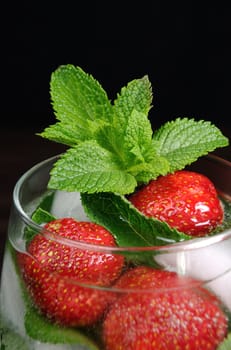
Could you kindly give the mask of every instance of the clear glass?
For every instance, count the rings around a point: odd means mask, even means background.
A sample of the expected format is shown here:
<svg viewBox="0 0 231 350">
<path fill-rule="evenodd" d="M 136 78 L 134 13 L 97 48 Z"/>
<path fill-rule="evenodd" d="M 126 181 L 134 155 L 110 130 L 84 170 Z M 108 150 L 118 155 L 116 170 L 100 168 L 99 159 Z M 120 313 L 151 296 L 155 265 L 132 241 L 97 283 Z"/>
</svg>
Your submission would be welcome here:
<svg viewBox="0 0 231 350">
<path fill-rule="evenodd" d="M 8 238 L 3 261 L 0 296 L 1 310 L 2 347 L 8 349 L 61 349 L 65 350 L 78 349 L 122 350 L 155 349 L 216 349 L 227 333 L 230 326 L 229 316 L 231 311 L 231 231 L 228 227 L 221 233 L 211 236 L 159 247 L 135 247 L 123 248 L 90 244 L 58 237 L 32 221 L 30 217 L 43 198 L 47 198 L 51 193 L 47 188 L 50 170 L 57 157 L 53 157 L 33 167 L 20 178 L 15 187 L 8 231 Z M 83 278 L 66 275 L 59 266 L 51 271 L 46 267 L 39 276 L 46 285 L 38 299 L 38 306 L 32 302 L 41 281 L 32 281 L 25 283 L 21 259 L 26 256 L 31 263 L 31 271 L 35 272 L 41 267 L 35 257 L 29 252 L 25 237 L 25 232 L 31 232 L 62 246 L 63 251 L 68 250 L 72 265 L 76 251 L 89 254 L 93 258 L 101 262 L 106 258 L 121 263 L 120 268 L 114 274 L 114 279 L 108 280 L 107 269 Z M 198 160 L 190 169 L 203 173 L 213 181 L 222 197 L 229 203 L 231 199 L 231 163 L 214 155 L 209 155 Z M 56 217 L 74 217 L 82 222 L 88 220 L 82 208 L 79 194 L 56 191 L 54 195 L 51 210 Z M 158 284 L 158 272 L 170 275 L 165 284 Z M 145 266 L 142 259 L 145 255 L 154 262 L 154 267 Z M 38 309 L 44 302 L 50 310 L 50 314 Z M 128 275 L 130 283 L 126 284 L 119 275 Z M 149 283 L 142 280 L 142 276 L 150 273 Z M 207 326 L 211 328 L 209 337 L 203 333 Z M 61 322 L 63 312 L 67 315 L 68 321 Z M 135 257 L 136 263 L 130 261 L 130 257 Z M 55 310 L 56 317 L 51 313 Z"/>
</svg>

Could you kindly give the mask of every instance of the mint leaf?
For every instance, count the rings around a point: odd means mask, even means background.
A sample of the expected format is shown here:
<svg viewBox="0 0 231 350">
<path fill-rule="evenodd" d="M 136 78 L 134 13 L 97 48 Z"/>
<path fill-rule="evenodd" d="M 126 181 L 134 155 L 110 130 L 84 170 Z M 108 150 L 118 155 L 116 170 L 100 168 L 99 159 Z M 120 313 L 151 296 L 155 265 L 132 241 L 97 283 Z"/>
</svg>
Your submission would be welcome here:
<svg viewBox="0 0 231 350">
<path fill-rule="evenodd" d="M 132 192 L 137 184 L 135 178 L 119 167 L 113 154 L 100 146 L 94 141 L 90 141 L 79 144 L 80 145 L 70 149 L 64 154 L 61 157 L 56 163 L 51 172 L 51 178 L 49 182 L 49 187 L 62 190 L 73 191 L 86 192 L 90 193 L 94 192 L 109 191 L 116 192 L 117 190 L 123 193 Z"/>
<path fill-rule="evenodd" d="M 190 236 L 184 234 L 170 227 L 167 223 L 159 221 L 154 218 L 149 218 L 140 213 L 126 198 L 120 195 L 112 193 L 84 194 L 82 192 L 81 197 L 82 204 L 86 213 L 91 220 L 103 226 L 113 234 L 119 246 L 124 247 L 146 247 L 161 246 L 185 240 L 190 239 Z"/>
<path fill-rule="evenodd" d="M 223 147 L 229 144 L 228 138 L 222 135 L 221 131 L 215 126 L 208 122 L 201 120 L 196 122 L 194 119 L 182 118 L 183 119 L 177 118 L 175 121 L 167 122 L 158 130 L 154 133 L 153 138 L 155 145 L 158 145 L 158 154 L 166 158 L 170 165 L 170 172 L 181 169 L 195 161 L 200 157 L 209 153 L 219 147 Z"/>
<path fill-rule="evenodd" d="M 49 191 L 49 192 L 45 194 L 43 198 L 42 198 L 38 207 L 39 208 L 43 209 L 45 211 L 49 212 L 51 210 L 54 198 L 55 193 L 53 191 Z M 40 222 L 34 221 L 39 224 L 43 222 Z M 31 214 L 34 215 L 34 214 L 35 213 Z"/>
<path fill-rule="evenodd" d="M 151 125 L 145 114 L 142 113 L 135 110 L 133 110 L 130 115 L 128 119 L 126 130 L 124 137 L 124 148 L 130 151 L 135 157 L 138 161 L 145 161 L 145 154 L 150 155 L 150 147 L 152 150 L 152 130 Z"/>
<path fill-rule="evenodd" d="M 36 223 L 40 225 L 46 223 L 47 223 L 56 219 L 55 217 L 45 210 L 40 207 L 33 213 L 32 218 L 32 220 Z"/>
<path fill-rule="evenodd" d="M 46 195 L 42 200 L 31 216 L 32 221 L 37 224 L 40 225 L 47 223 L 55 219 L 57 219 L 49 212 L 51 208 L 54 196 L 54 192 L 51 192 Z M 29 225 L 27 225 L 24 232 L 24 238 L 28 244 L 38 232 L 38 230 L 33 227 Z"/>
<path fill-rule="evenodd" d="M 118 128 L 124 132 L 126 127 L 127 121 L 131 114 L 134 109 L 138 112 L 148 115 L 148 113 L 151 107 L 152 99 L 152 89 L 150 81 L 149 82 L 148 76 L 144 76 L 143 78 L 139 79 L 135 79 L 128 83 L 127 86 L 122 88 L 120 94 L 117 95 L 117 99 L 114 102 L 114 108 L 116 117 L 115 124 Z"/>
<path fill-rule="evenodd" d="M 80 130 L 80 126 L 73 123 L 67 124 L 69 123 L 63 122 L 57 122 L 56 124 L 52 125 L 45 129 L 42 133 L 41 133 L 36 134 L 53 141 L 64 144 L 71 147 L 75 146 L 78 142 L 83 141 L 87 138 L 86 134 L 84 133 Z M 89 140 L 91 135 L 89 135 Z"/>
<path fill-rule="evenodd" d="M 229 333 L 227 337 L 225 339 L 220 345 L 218 348 L 218 350 L 230 350 L 231 348 L 231 333 Z"/>
<path fill-rule="evenodd" d="M 80 142 L 94 138 L 94 134 L 100 127 L 106 123 L 111 123 L 112 119 L 112 107 L 106 93 L 98 82 L 90 75 L 86 73 L 79 67 L 78 67 L 69 64 L 60 66 L 51 76 L 50 88 L 52 104 L 55 114 L 60 123 L 55 126 L 47 128 L 40 135 L 51 140 L 73 146 Z"/>
<path fill-rule="evenodd" d="M 41 315 L 31 306 L 27 305 L 27 311 L 25 315 L 25 327 L 28 335 L 32 338 L 40 341 L 45 343 L 58 344 L 73 344 L 82 346 L 87 349 L 92 350 L 99 350 L 98 346 L 88 337 L 81 331 L 77 329 L 65 328 L 51 323 Z"/>
</svg>

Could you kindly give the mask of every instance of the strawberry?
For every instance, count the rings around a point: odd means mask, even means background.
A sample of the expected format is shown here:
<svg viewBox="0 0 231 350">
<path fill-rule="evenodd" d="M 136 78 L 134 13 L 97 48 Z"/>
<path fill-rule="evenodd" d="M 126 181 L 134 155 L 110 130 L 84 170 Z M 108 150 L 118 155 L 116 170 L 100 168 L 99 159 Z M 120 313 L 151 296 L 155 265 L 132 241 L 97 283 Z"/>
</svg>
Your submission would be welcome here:
<svg viewBox="0 0 231 350">
<path fill-rule="evenodd" d="M 152 180 L 146 185 L 130 196 L 129 199 L 134 206 L 146 216 L 153 217 L 166 222 L 172 227 L 186 234 L 194 236 L 203 236 L 210 233 L 218 225 L 222 223 L 224 214 L 223 208 L 217 194 L 214 184 L 204 175 L 192 171 L 184 170 L 179 170 L 174 173 L 159 177 L 155 180 Z"/>
<path fill-rule="evenodd" d="M 206 349 L 215 350 L 217 346 L 225 337 L 227 333 L 227 318 L 220 308 L 219 300 L 211 292 L 200 285 L 200 282 L 188 277 L 179 276 L 174 272 L 159 270 L 143 266 L 139 266 L 125 272 L 114 285 L 124 291 L 110 307 L 103 322 L 103 339 L 106 350 L 177 350 L 199 350 Z"/>
<path fill-rule="evenodd" d="M 44 315 L 60 324 L 68 326 L 83 326 L 91 324 L 95 322 L 100 318 L 108 304 L 112 296 L 109 292 L 98 289 L 88 288 L 83 285 L 106 286 L 110 286 L 119 275 L 124 264 L 124 257 L 88 248 L 86 244 L 115 247 L 116 245 L 113 237 L 109 231 L 96 224 L 88 222 L 78 222 L 71 218 L 64 218 L 52 221 L 45 225 L 44 229 L 44 233 L 49 233 L 49 237 L 45 235 L 41 234 L 36 235 L 30 243 L 28 247 L 28 254 L 19 253 L 18 258 L 24 280 L 28 290 L 35 304 Z M 82 249 L 79 241 L 84 245 Z M 78 246 L 73 244 L 78 241 Z"/>
</svg>

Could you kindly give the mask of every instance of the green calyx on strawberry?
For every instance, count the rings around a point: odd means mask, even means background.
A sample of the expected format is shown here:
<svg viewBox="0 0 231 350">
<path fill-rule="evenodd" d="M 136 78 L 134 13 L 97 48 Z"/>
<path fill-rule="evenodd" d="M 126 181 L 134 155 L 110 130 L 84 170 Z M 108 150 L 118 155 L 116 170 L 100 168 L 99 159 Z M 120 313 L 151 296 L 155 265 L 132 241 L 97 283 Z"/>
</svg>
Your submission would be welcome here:
<svg viewBox="0 0 231 350">
<path fill-rule="evenodd" d="M 44 233 L 54 234 L 60 240 L 56 241 L 39 234 L 33 238 L 28 247 L 28 254 L 18 254 L 18 260 L 25 283 L 34 303 L 41 312 L 51 319 L 62 325 L 75 326 L 85 326 L 94 323 L 99 320 L 106 308 L 112 297 L 111 292 L 85 287 L 83 285 L 103 287 L 110 286 L 120 274 L 124 264 L 124 258 L 119 255 L 115 255 L 85 247 L 83 248 L 75 246 L 75 242 L 80 244 L 85 243 L 93 245 L 115 247 L 116 245 L 113 236 L 105 229 L 96 224 L 88 222 L 79 222 L 71 218 L 65 218 L 52 221 L 45 225 L 44 229 Z M 72 246 L 62 242 L 62 238 L 69 239 Z"/>
<path fill-rule="evenodd" d="M 202 236 L 206 235 L 222 223 L 224 215 L 223 207 L 218 197 L 216 189 L 211 181 L 204 175 L 191 171 L 181 170 L 174 173 L 159 177 L 155 180 L 150 181 L 148 185 L 145 186 L 129 197 L 129 199 L 137 209 L 147 216 L 156 218 L 167 223 L 178 230 L 192 236 Z"/>
<path fill-rule="evenodd" d="M 200 282 L 188 277 L 181 277 L 173 272 L 157 270 L 143 266 L 139 266 L 124 273 L 115 284 L 116 287 L 124 291 L 110 307 L 103 322 L 103 337 L 106 350 L 115 350 L 119 349 L 134 350 L 147 350 L 151 349 L 160 350 L 183 350 L 188 349 L 192 350 L 205 349 L 215 350 L 220 342 L 224 339 L 227 333 L 227 318 L 221 309 L 217 298 L 207 290 L 200 286 Z"/>
</svg>

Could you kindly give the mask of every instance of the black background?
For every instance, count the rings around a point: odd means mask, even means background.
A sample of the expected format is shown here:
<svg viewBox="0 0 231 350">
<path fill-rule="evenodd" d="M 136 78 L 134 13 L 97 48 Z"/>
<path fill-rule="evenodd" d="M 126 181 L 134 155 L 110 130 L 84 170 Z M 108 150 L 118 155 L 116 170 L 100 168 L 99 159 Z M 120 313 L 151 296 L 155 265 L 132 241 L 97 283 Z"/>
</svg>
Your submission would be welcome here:
<svg viewBox="0 0 231 350">
<path fill-rule="evenodd" d="M 10 8 L 7 24 L 7 35 L 3 35 L 7 45 L 2 58 L 7 61 L 2 66 L 4 93 L 1 123 L 3 128 L 28 129 L 36 133 L 55 121 L 50 102 L 49 89 L 50 74 L 60 65 L 70 63 L 80 66 L 98 80 L 106 91 L 112 101 L 118 91 L 132 79 L 148 75 L 153 87 L 153 107 L 149 115 L 154 128 L 168 120 L 184 116 L 213 121 L 220 128 L 230 127 L 231 61 L 231 39 L 230 11 L 227 3 L 201 2 L 204 7 L 188 1 L 182 3 L 161 1 L 123 2 L 63 2 L 47 1 L 46 5 L 41 2 L 25 1 Z"/>
</svg>

